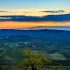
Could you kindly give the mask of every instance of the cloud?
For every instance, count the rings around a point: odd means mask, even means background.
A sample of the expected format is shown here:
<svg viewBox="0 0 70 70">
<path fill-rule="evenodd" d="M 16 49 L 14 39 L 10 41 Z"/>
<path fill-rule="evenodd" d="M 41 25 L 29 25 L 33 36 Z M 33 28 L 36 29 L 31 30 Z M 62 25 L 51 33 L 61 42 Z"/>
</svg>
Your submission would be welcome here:
<svg viewBox="0 0 70 70">
<path fill-rule="evenodd" d="M 3 12 L 4 13 L 9 11 L 0 11 L 0 13 Z"/>
<path fill-rule="evenodd" d="M 41 12 L 52 13 L 63 13 L 65 11 L 63 10 L 59 10 L 57 11 L 43 11 Z"/>
<path fill-rule="evenodd" d="M 27 22 L 36 22 L 45 21 L 58 22 L 70 22 L 70 14 L 61 14 L 59 15 L 49 15 L 40 17 L 38 16 L 23 16 L 25 15 L 21 16 L 2 16 L 0 17 L 0 21 L 14 21 Z"/>
<path fill-rule="evenodd" d="M 6 20 L 13 19 L 11 17 L 0 17 L 0 20 Z"/>
</svg>

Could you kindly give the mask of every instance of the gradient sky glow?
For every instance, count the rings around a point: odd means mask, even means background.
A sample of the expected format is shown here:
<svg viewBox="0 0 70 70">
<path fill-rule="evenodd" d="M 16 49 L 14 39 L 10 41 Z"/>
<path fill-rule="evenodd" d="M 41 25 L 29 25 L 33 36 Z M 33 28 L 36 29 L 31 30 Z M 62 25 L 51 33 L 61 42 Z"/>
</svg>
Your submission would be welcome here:
<svg viewBox="0 0 70 70">
<path fill-rule="evenodd" d="M 69 10 L 70 8 L 70 0 L 0 0 L 0 9 L 41 9 L 54 10 L 63 10 L 61 9 Z"/>
<path fill-rule="evenodd" d="M 11 21 L 5 22 L 1 21 L 3 22 L 0 22 L 0 29 L 22 29 L 26 28 L 24 29 L 28 28 L 41 26 L 47 26 L 45 27 L 50 26 L 70 26 L 70 22 L 15 22 Z"/>
<path fill-rule="evenodd" d="M 15 16 L 18 15 L 32 16 L 36 16 L 42 18 L 40 17 L 51 15 L 57 15 L 66 14 L 70 14 L 70 0 L 0 0 L 0 16 L 8 16 L 15 15 Z M 51 21 L 53 22 L 47 21 L 39 22 L 41 21 L 35 22 L 36 21 L 31 22 L 27 21 L 27 22 L 22 21 L 24 22 L 20 22 L 16 21 L 17 22 L 10 20 L 12 21 L 6 21 L 8 22 L 5 21 L 0 21 L 0 29 L 12 29 L 23 28 L 27 28 L 41 26 L 70 26 L 70 22 L 66 21 L 67 22 L 57 22 Z M 1 20 L 4 19 L 9 19 L 11 18 L 1 17 L 0 18 Z M 64 11 L 62 12 L 58 13 L 60 12 L 55 12 L 56 11 Z M 43 12 L 45 11 L 53 11 L 51 12 Z M 54 11 L 55 13 L 53 13 Z"/>
</svg>

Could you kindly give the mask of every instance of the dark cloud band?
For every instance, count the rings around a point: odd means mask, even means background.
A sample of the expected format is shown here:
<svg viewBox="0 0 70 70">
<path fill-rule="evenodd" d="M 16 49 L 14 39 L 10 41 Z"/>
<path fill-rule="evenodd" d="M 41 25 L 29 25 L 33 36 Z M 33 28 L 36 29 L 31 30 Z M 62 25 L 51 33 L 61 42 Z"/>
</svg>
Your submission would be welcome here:
<svg viewBox="0 0 70 70">
<path fill-rule="evenodd" d="M 34 16 L 23 16 L 25 15 L 21 16 L 0 16 L 1 17 L 0 21 L 28 21 L 26 22 L 31 21 L 48 21 L 61 22 L 65 22 L 70 21 L 70 14 L 64 14 L 60 15 L 51 15 L 40 17 L 36 16 L 38 17 Z M 8 19 L 3 19 L 3 18 L 7 18 Z"/>
</svg>

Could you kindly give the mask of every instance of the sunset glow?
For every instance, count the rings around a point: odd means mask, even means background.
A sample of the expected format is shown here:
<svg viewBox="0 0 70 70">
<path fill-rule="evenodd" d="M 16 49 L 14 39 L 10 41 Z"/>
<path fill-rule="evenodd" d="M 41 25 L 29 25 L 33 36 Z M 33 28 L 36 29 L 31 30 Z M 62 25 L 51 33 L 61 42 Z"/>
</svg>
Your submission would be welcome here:
<svg viewBox="0 0 70 70">
<path fill-rule="evenodd" d="M 39 26 L 70 26 L 70 22 L 18 22 L 10 21 L 4 22 L 5 21 L 1 22 L 0 23 L 0 29 L 14 29 L 18 28 L 16 29 L 21 28 L 27 28 Z"/>
<path fill-rule="evenodd" d="M 1 10 L 0 12 L 0 16 L 10 16 L 15 15 L 19 15 L 23 16 L 21 15 L 30 16 L 38 16 L 42 17 L 40 16 L 52 15 L 56 15 L 65 14 L 69 14 L 70 12 L 70 10 L 64 10 L 64 12 L 55 12 L 55 13 L 53 12 L 57 10 L 55 10 L 52 12 L 43 12 L 45 11 L 49 11 L 46 9 L 39 9 L 35 10 L 29 9 L 14 9 L 16 10 L 12 9 L 13 10 L 8 9 L 10 10 Z M 59 11 L 59 10 L 58 9 L 58 11 Z"/>
<path fill-rule="evenodd" d="M 66 1 L 68 0 L 0 0 L 0 29 L 18 29 L 23 28 L 21 29 L 34 27 L 41 26 L 47 26 L 45 27 L 50 26 L 70 26 L 70 6 L 69 8 L 70 4 L 70 0 Z"/>
</svg>

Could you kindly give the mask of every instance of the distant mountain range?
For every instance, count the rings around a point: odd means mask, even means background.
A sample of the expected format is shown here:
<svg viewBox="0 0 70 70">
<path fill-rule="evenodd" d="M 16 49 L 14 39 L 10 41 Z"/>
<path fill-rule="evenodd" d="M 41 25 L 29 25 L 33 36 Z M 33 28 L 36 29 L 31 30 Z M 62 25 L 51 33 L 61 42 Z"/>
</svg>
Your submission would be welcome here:
<svg viewBox="0 0 70 70">
<path fill-rule="evenodd" d="M 36 38 L 42 38 L 52 40 L 70 40 L 70 31 L 58 30 L 50 30 L 46 29 L 42 30 L 21 30 L 7 29 L 1 29 L 0 32 L 0 38 L 2 38 L 12 36 L 18 36 L 23 35 Z"/>
</svg>

